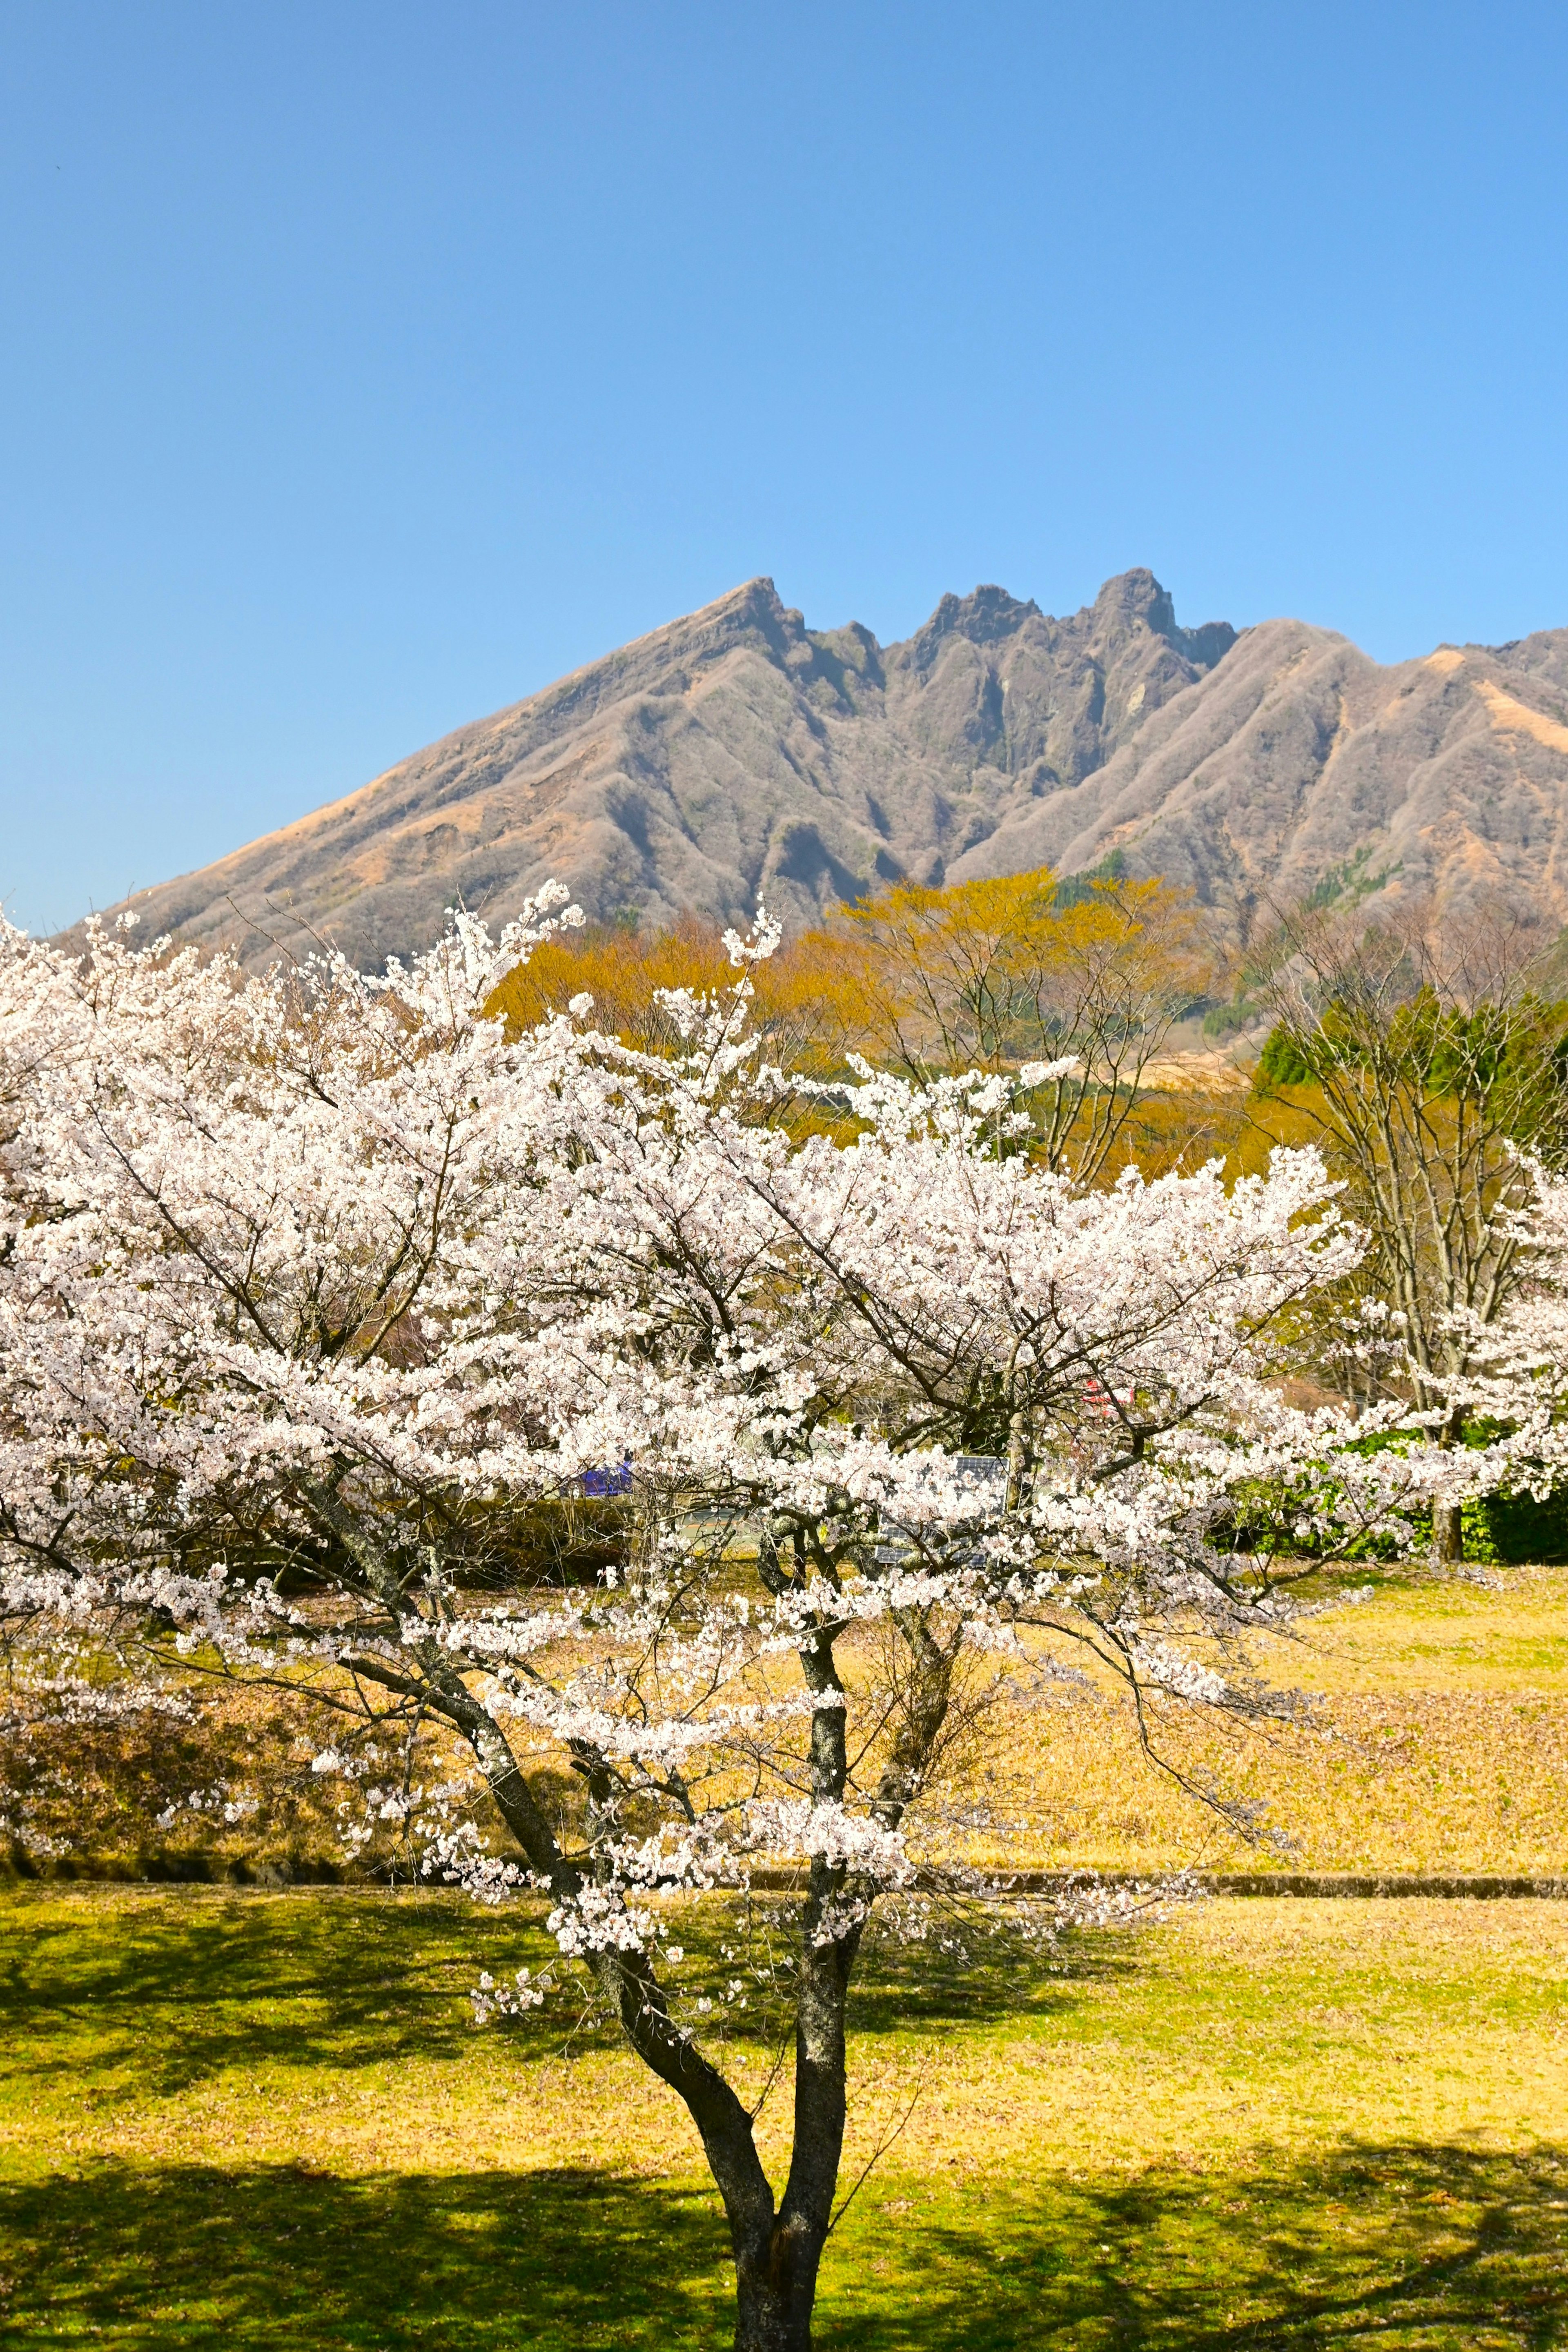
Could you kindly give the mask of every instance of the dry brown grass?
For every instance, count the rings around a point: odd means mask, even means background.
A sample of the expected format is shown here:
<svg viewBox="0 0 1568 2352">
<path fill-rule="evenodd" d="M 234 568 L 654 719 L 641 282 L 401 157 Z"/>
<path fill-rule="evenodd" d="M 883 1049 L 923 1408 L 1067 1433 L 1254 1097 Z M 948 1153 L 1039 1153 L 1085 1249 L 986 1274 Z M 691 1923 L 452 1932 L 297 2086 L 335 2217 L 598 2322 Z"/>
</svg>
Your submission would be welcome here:
<svg viewBox="0 0 1568 2352">
<path fill-rule="evenodd" d="M 1311 1695 L 1304 1721 L 1236 1730 L 1200 1713 L 1168 1707 L 1153 1721 L 1159 1754 L 1190 1786 L 1142 1751 L 1126 1698 L 1108 1684 L 989 1716 L 957 1777 L 956 1794 L 988 1799 L 999 1828 L 965 1843 L 973 1858 L 1023 1868 L 1268 1868 L 1444 1874 L 1568 1875 L 1568 1570 L 1499 1570 L 1495 1586 L 1402 1572 L 1363 1605 L 1341 1607 L 1308 1622 L 1296 1641 L 1261 1643 L 1251 1663 L 1267 1681 Z M 149 1852 L 222 1865 L 282 1860 L 300 1867 L 342 1864 L 331 1817 L 341 1789 L 310 1773 L 312 1744 L 266 1692 L 221 1694 L 202 1733 L 110 1731 L 82 1757 L 94 1826 L 83 1836 L 68 1789 L 40 1803 L 38 1820 L 61 1841 L 122 1865 Z M 220 1780 L 261 1791 L 264 1811 L 237 1826 L 184 1806 L 168 1830 L 152 1825 L 169 1801 Z M 1211 1783 L 1259 1806 L 1265 1838 L 1256 1844 L 1228 1829 L 1190 1790 Z"/>
<path fill-rule="evenodd" d="M 1255 1664 L 1271 1683 L 1300 1687 L 1315 1700 L 1305 1722 L 1233 1732 L 1185 1709 L 1165 1708 L 1154 1725 L 1160 1752 L 1193 1783 L 1210 1781 L 1267 1808 L 1264 1826 L 1284 1843 L 1257 1847 L 1224 1826 L 1166 1770 L 1141 1752 L 1127 1702 L 1108 1688 L 1014 1717 L 986 1775 L 995 1810 L 1016 1826 L 1009 1839 L 979 1847 L 985 1857 L 1023 1866 L 1163 1869 L 1178 1866 L 1497 1874 L 1568 1874 L 1568 1575 L 1560 1570 L 1500 1571 L 1497 1590 L 1456 1579 L 1402 1578 L 1361 1606 L 1346 1606 L 1309 1622 L 1296 1641 L 1259 1643 Z"/>
</svg>

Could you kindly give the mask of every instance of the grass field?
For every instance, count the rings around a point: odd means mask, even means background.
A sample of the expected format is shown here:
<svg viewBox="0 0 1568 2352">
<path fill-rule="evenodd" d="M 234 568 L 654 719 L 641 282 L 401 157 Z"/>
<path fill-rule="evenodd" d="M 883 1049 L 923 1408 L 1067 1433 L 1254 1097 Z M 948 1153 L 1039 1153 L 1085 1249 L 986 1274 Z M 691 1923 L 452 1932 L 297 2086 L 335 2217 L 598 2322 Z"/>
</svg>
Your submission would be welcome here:
<svg viewBox="0 0 1568 2352">
<path fill-rule="evenodd" d="M 1248 1847 L 1141 1753 L 1125 1701 L 1111 1686 L 1046 1694 L 1041 1706 L 1012 1719 L 990 1717 L 976 1781 L 961 1793 L 985 1796 L 1006 1826 L 1001 1836 L 976 1834 L 973 1858 L 1020 1866 L 1082 1866 L 1160 1871 L 1192 1864 L 1213 1867 L 1568 1876 L 1568 1570 L 1509 1569 L 1491 1588 L 1407 1569 L 1381 1574 L 1373 1599 L 1308 1620 L 1297 1640 L 1258 1642 L 1251 1663 L 1266 1682 L 1310 1693 L 1316 1705 L 1302 1723 L 1236 1732 L 1169 1710 L 1159 1734 L 1172 1760 L 1263 1805 L 1281 1844 Z M 342 1862 L 331 1814 L 342 1790 L 310 1773 L 310 1727 L 284 1726 L 274 1703 L 254 1693 L 217 1718 L 224 1733 L 129 1735 L 129 1753 L 96 1785 L 94 1854 L 121 1868 L 142 1852 L 216 1864 L 263 1859 L 308 1865 Z M 226 1777 L 246 1784 L 287 1784 L 287 1801 L 268 1806 L 258 1830 L 176 1804 L 173 1827 L 151 1829 L 171 1798 Z M 69 1851 L 80 1826 L 62 1775 L 60 1794 L 41 1793 L 38 1823 Z"/>
<path fill-rule="evenodd" d="M 1220 1830 L 1173 1781 L 1136 1752 L 1124 1705 L 1109 1693 L 1090 1703 L 1068 1697 L 1017 1727 L 991 1777 L 996 1805 L 1021 1826 L 1007 1855 L 1053 1864 L 1163 1869 L 1195 1861 L 1217 1868 L 1568 1875 L 1568 1575 L 1559 1569 L 1504 1570 L 1491 1588 L 1410 1570 L 1384 1576 L 1372 1600 L 1307 1621 L 1295 1641 L 1258 1643 L 1254 1662 L 1267 1682 L 1311 1693 L 1318 1706 L 1302 1724 L 1237 1735 L 1198 1719 L 1172 1716 L 1161 1735 L 1172 1760 L 1262 1803 L 1284 1843 L 1261 1853 Z"/>
<path fill-rule="evenodd" d="M 1012 1948 L 967 1967 L 874 1951 L 854 1997 L 849 2180 L 906 2116 L 827 2250 L 818 2336 L 825 2352 L 1026 2352 L 1026 2347 L 1568 2347 L 1568 1904 L 1264 1900 L 1211 1903 L 1136 1934 L 1077 1938 L 1056 1970 Z M 515 2029 L 475 2031 L 466 1994 L 478 1976 L 546 1956 L 537 1923 L 476 1913 L 453 1897 L 337 1891 L 275 1895 L 81 1885 L 0 1889 L 0 2346 L 86 2341 L 131 2352 L 716 2352 L 729 2338 L 724 2228 L 684 2113 L 612 2042 L 549 2010 Z M 1402 1576 L 1366 1606 L 1335 1611 L 1259 1664 L 1324 1696 L 1321 1720 L 1210 1757 L 1192 1733 L 1183 1757 L 1268 1800 L 1305 1867 L 1568 1873 L 1568 1576 L 1521 1570 L 1493 1589 Z M 1017 1858 L 1079 1864 L 1257 1863 L 1131 1750 L 1109 1703 L 1092 1699 L 1034 1719 L 1003 1748 L 995 1795 L 1024 1829 Z M 736 2074 L 760 2084 L 765 2053 L 742 2039 L 729 2053 Z M 700 1906 L 685 1940 L 710 1949 L 723 1915 Z"/>
<path fill-rule="evenodd" d="M 999 2352 L 999 2347 L 1542 2347 L 1568 2344 L 1568 1907 L 1555 1903 L 1299 1902 L 1215 1902 L 1138 1934 L 1079 1938 L 1058 1973 L 1017 1959 L 919 1975 L 895 1952 L 874 1955 L 855 2005 L 851 2177 L 891 2124 L 914 2106 L 827 2250 L 819 2342 L 858 2351 Z M 89 2342 L 135 2352 L 210 2347 L 567 2352 L 567 2347 L 717 2347 L 728 2340 L 723 2228 L 680 2108 L 614 2046 L 543 2012 L 520 2029 L 475 2031 L 464 1995 L 480 1966 L 517 1965 L 533 1934 L 445 1897 L 81 1888 L 5 1895 L 0 2061 L 0 2343 Z M 740 2045 L 734 2062 L 754 2077 L 763 2053 Z"/>
</svg>

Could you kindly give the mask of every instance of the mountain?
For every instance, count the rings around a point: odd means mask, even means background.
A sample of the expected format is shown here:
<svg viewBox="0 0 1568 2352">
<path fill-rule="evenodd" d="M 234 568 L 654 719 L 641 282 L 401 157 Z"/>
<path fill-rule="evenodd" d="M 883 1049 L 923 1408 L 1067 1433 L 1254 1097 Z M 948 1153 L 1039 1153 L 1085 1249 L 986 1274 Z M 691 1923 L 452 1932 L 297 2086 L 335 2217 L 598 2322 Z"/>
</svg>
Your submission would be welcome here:
<svg viewBox="0 0 1568 2352">
<path fill-rule="evenodd" d="M 458 898 L 499 926 L 545 877 L 562 878 L 591 916 L 666 922 L 688 908 L 744 923 L 759 900 L 792 922 L 897 876 L 931 884 L 1050 866 L 1071 874 L 1120 851 L 1129 869 L 1189 883 L 1234 934 L 1245 934 L 1263 897 L 1295 897 L 1347 864 L 1392 892 L 1525 893 L 1568 920 L 1568 629 L 1496 646 L 1445 646 L 1419 660 L 1382 667 L 1334 632 L 1293 621 L 1178 627 L 1170 596 L 1146 569 L 1109 581 L 1091 606 L 1058 620 L 991 585 L 943 600 L 914 636 L 885 648 L 860 625 L 813 632 L 762 578 L 416 754 L 352 794 L 195 873 L 135 897 L 143 923 L 188 940 L 231 945 L 252 963 L 326 936 L 366 964 L 427 943 Z"/>
</svg>

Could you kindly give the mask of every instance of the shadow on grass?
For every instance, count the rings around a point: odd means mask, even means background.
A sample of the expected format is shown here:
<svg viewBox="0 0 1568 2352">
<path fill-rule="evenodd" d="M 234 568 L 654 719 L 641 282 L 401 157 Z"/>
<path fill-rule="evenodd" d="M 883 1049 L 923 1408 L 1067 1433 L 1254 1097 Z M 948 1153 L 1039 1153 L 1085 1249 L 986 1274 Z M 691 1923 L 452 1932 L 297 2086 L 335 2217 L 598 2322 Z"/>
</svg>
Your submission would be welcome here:
<svg viewBox="0 0 1568 2352">
<path fill-rule="evenodd" d="M 1245 2173 L 1149 2173 L 1133 2181 L 973 2186 L 945 2193 L 921 2180 L 875 2183 L 830 2251 L 817 2337 L 824 2352 L 1023 2352 L 1028 2347 L 1171 2347 L 1173 2352 L 1250 2352 L 1250 2347 L 1548 2347 L 1568 2343 L 1568 2168 L 1561 2152 L 1510 2157 L 1451 2147 L 1392 2145 L 1348 2150 L 1308 2166 L 1262 2162 Z M 240 2171 L 101 2166 L 0 2194 L 1 2342 L 82 2337 L 128 2352 L 299 2347 L 299 2352 L 556 2352 L 594 2345 L 651 2352 L 716 2352 L 730 2340 L 730 2282 L 718 2205 L 708 2189 L 566 2173 L 398 2176 L 348 2180 L 278 2167 Z"/>
<path fill-rule="evenodd" d="M 1069 2007 L 1075 1988 L 1128 1979 L 1147 1966 L 1147 1949 L 1138 1933 L 1072 1932 L 1049 1949 L 1004 1918 L 994 1923 L 963 1921 L 958 1947 L 934 1939 L 911 1944 L 892 1935 L 868 1937 L 851 1984 L 849 2021 L 852 2032 L 899 2033 L 916 2024 L 951 2022 L 969 2027 L 1002 2019 L 1016 2021 Z"/>
<path fill-rule="evenodd" d="M 328 2061 L 336 2069 L 407 2059 L 452 2057 L 473 2040 L 467 1992 L 481 1967 L 542 1961 L 552 1948 L 531 1922 L 510 1918 L 504 1927 L 459 1897 L 405 1895 L 258 1897 L 174 1891 L 118 1905 L 109 1927 L 88 1898 L 13 1899 L 5 1918 L 7 1949 L 0 1971 L 0 2032 L 31 2074 L 74 2073 L 83 2055 L 71 2028 L 89 2035 L 94 2070 L 133 2060 L 141 2086 L 169 2095 L 286 2036 L 291 2063 Z M 171 2029 L 148 2037 L 154 2018 Z"/>
<path fill-rule="evenodd" d="M 358 1893 L 275 1897 L 178 1890 L 117 1903 L 110 1926 L 89 1897 L 14 1895 L 5 1912 L 5 1951 L 0 1961 L 0 2033 L 21 2071 L 39 2080 L 79 2072 L 87 2036 L 94 2072 L 133 2063 L 141 2089 L 170 2096 L 286 2039 L 291 2066 L 328 2062 L 336 2071 L 410 2059 L 452 2059 L 473 2044 L 468 1992 L 482 1968 L 505 1977 L 524 1962 L 537 1970 L 555 1951 L 536 1916 L 519 1909 L 489 1914 L 458 1895 Z M 1008 1933 L 976 1939 L 972 1958 L 891 1941 L 868 1949 L 853 1988 L 852 2026 L 859 2032 L 894 2032 L 946 2020 L 969 2025 L 1058 2005 L 1074 1985 L 1136 1967 L 1135 1949 L 1103 1938 L 1073 1937 L 1053 1959 Z M 727 1906 L 695 1905 L 682 1927 L 692 1970 L 717 1982 L 731 1972 L 721 1948 L 733 1930 Z M 505 2029 L 520 2057 L 544 2056 L 559 2047 L 563 2026 L 554 2011 L 530 2015 Z M 731 2039 L 767 2039 L 766 2004 L 753 2020 L 726 2018 Z M 601 2026 L 585 2038 L 614 2045 L 615 2031 Z M 169 2028 L 149 2036 L 154 2018 Z"/>
<path fill-rule="evenodd" d="M 1247 2173 L 1152 2171 L 1133 2180 L 994 2188 L 968 2215 L 942 2211 L 912 2186 L 907 2220 L 920 2252 L 866 2246 L 863 2279 L 846 2262 L 844 2286 L 822 2343 L 858 2352 L 1017 2352 L 1037 2346 L 1096 2352 L 1142 2346 L 1184 2352 L 1329 2352 L 1329 2347 L 1404 2347 L 1405 2352 L 1476 2352 L 1483 2347 L 1542 2352 L 1568 2342 L 1568 2150 L 1505 2155 L 1453 2147 L 1394 2144 L 1349 2147 L 1296 2165 L 1282 2152 Z"/>
<path fill-rule="evenodd" d="M 354 2347 L 462 2352 L 564 2352 L 568 2346 L 718 2345 L 727 2284 L 713 2200 L 704 2192 L 616 2183 L 580 2174 L 386 2176 L 346 2180 L 279 2166 L 230 2172 L 206 2167 L 140 2168 L 98 2164 L 79 2176 L 0 2193 L 1 2344 L 33 2344 L 44 2334 L 79 2336 L 133 2352 L 216 2352 L 216 2347 Z"/>
</svg>

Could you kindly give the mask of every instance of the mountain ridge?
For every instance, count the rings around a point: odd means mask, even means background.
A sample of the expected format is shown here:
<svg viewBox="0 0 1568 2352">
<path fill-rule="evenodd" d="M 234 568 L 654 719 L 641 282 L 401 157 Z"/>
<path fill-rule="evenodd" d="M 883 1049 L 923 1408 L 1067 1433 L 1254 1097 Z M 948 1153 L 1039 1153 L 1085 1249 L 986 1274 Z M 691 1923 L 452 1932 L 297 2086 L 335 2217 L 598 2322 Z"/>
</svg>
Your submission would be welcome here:
<svg viewBox="0 0 1568 2352">
<path fill-rule="evenodd" d="M 417 751 L 342 799 L 129 903 L 160 932 L 235 950 L 250 964 L 329 939 L 366 964 L 426 944 L 458 898 L 500 923 L 547 877 L 563 879 L 592 917 L 667 922 L 687 910 L 743 923 L 761 899 L 792 923 L 896 877 L 931 884 L 1050 866 L 1079 872 L 1118 851 L 1132 872 L 1164 872 L 1213 907 L 1223 928 L 1244 935 L 1265 898 L 1298 895 L 1356 856 L 1394 891 L 1431 888 L 1452 899 L 1524 889 L 1568 920 L 1568 631 L 1542 631 L 1502 647 L 1447 646 L 1410 663 L 1379 666 L 1340 634 L 1292 619 L 1181 627 L 1169 592 L 1140 567 L 1109 580 L 1092 603 L 1060 619 L 993 584 L 944 598 L 910 638 L 884 647 L 862 624 L 814 632 L 763 576 Z"/>
</svg>

